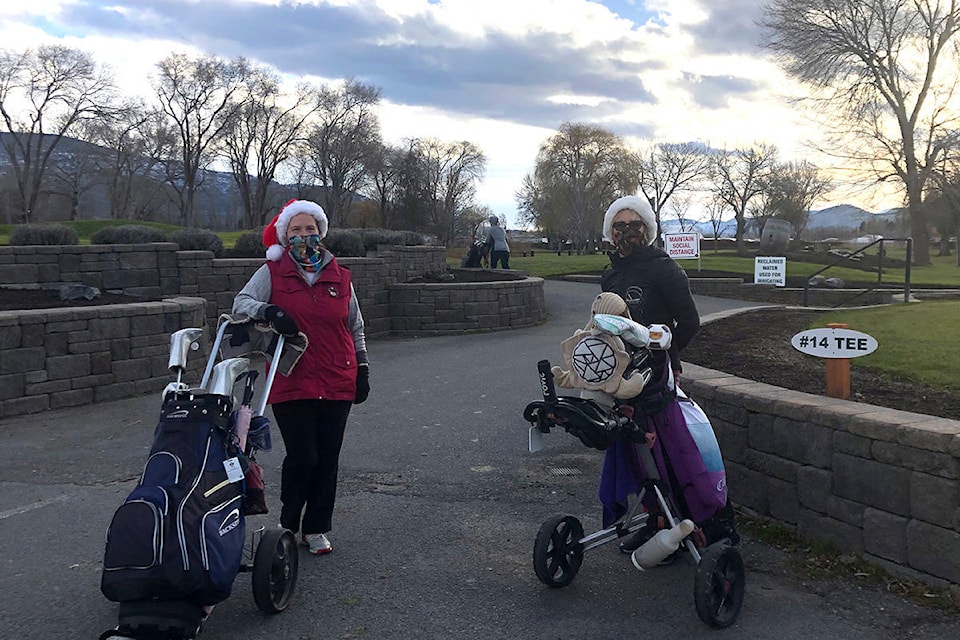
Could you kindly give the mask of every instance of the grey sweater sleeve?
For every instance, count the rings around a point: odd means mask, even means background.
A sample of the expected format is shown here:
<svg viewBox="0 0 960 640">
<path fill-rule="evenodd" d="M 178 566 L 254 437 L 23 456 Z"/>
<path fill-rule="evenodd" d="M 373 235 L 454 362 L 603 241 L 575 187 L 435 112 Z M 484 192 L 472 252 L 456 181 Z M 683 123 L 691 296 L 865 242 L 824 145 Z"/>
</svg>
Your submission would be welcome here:
<svg viewBox="0 0 960 640">
<path fill-rule="evenodd" d="M 264 264 L 259 268 L 236 296 L 232 308 L 232 313 L 245 315 L 256 320 L 263 320 L 265 310 L 268 305 L 272 292 L 271 278 L 268 265 Z"/>
<path fill-rule="evenodd" d="M 354 346 L 357 357 L 358 364 L 369 364 L 365 341 L 365 329 L 364 320 L 358 303 L 355 289 L 351 282 L 351 294 L 348 318 L 348 326 L 353 336 Z"/>
</svg>

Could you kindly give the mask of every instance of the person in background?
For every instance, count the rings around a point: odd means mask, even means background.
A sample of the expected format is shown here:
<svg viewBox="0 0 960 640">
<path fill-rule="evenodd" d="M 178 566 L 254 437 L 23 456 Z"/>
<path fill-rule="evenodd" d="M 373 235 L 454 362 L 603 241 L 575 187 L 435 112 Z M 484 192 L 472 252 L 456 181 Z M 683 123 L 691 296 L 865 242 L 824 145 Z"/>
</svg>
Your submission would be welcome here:
<svg viewBox="0 0 960 640">
<path fill-rule="evenodd" d="M 289 376 L 277 375 L 268 397 L 287 452 L 282 464 L 280 525 L 294 533 L 302 532 L 301 539 L 312 554 L 321 555 L 333 551 L 328 535 L 332 527 L 332 515 L 336 496 L 339 455 L 351 406 L 365 401 L 369 393 L 369 367 L 362 316 L 349 273 L 321 243 L 329 228 L 325 213 L 317 203 L 304 200 L 290 200 L 264 229 L 263 238 L 267 259 L 235 297 L 233 312 L 271 323 L 279 334 L 306 336 L 309 344 Z"/>
<path fill-rule="evenodd" d="M 490 226 L 488 230 L 488 241 L 491 245 L 490 256 L 491 254 L 491 268 L 497 268 L 499 263 L 502 269 L 509 269 L 509 263 L 510 249 L 507 242 L 505 229 L 500 224 L 498 217 L 492 214 L 489 218 Z"/>
</svg>

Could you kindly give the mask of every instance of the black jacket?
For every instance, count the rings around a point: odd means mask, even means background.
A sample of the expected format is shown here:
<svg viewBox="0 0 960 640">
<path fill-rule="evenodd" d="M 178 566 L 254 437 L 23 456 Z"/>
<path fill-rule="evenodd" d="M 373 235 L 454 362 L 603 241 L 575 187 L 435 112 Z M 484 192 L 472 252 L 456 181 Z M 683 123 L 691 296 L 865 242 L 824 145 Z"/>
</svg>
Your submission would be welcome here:
<svg viewBox="0 0 960 640">
<path fill-rule="evenodd" d="M 670 355 L 673 368 L 677 371 L 681 370 L 679 354 L 698 331 L 700 324 L 699 314 L 690 291 L 687 277 L 682 268 L 662 250 L 654 246 L 635 248 L 628 257 L 621 256 L 614 251 L 609 253 L 611 263 L 604 271 L 601 277 L 601 290 L 617 293 L 627 302 L 632 319 L 644 325 L 657 323 L 669 325 L 674 330 Z"/>
</svg>

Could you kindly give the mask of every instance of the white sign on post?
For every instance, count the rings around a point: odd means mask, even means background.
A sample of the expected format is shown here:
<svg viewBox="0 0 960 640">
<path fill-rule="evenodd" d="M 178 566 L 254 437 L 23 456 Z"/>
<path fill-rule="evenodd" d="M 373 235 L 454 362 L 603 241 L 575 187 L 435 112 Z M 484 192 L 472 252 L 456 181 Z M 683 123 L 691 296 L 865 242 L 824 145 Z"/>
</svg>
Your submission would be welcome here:
<svg viewBox="0 0 960 640">
<path fill-rule="evenodd" d="M 786 257 L 755 257 L 755 265 L 754 284 L 773 284 L 780 287 L 785 287 L 786 267 Z"/>
<path fill-rule="evenodd" d="M 687 232 L 685 233 L 676 233 L 664 234 L 664 246 L 665 250 L 670 257 L 674 259 L 699 259 L 700 255 L 700 249 L 699 242 L 700 236 L 698 232 Z"/>
<path fill-rule="evenodd" d="M 873 353 L 878 347 L 877 339 L 869 335 L 855 330 L 836 328 L 817 328 L 800 332 L 792 337 L 791 343 L 794 348 L 808 355 L 825 358 L 855 358 Z"/>
</svg>

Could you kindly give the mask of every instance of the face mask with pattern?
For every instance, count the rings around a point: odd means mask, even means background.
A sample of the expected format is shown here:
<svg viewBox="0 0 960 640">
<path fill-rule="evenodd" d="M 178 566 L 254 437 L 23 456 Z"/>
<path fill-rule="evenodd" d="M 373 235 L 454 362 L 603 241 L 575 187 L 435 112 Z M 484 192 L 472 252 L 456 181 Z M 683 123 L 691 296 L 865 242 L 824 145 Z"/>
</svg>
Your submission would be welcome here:
<svg viewBox="0 0 960 640">
<path fill-rule="evenodd" d="M 290 245 L 289 251 L 292 258 L 296 262 L 306 270 L 311 271 L 319 271 L 322 257 L 322 252 L 318 249 L 321 245 L 321 237 L 317 234 L 311 234 L 306 236 L 297 235 L 293 236 L 289 239 Z"/>
</svg>

